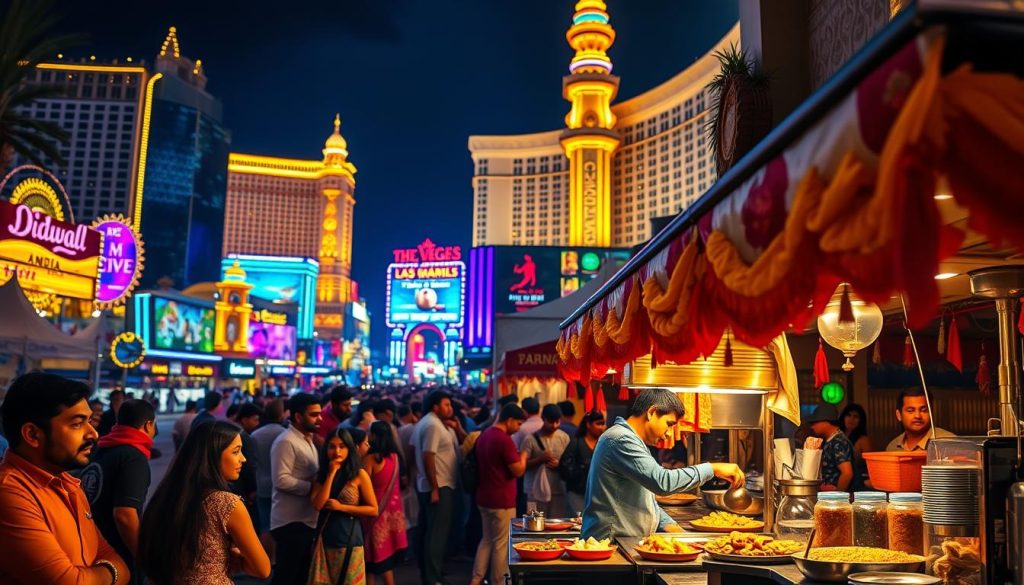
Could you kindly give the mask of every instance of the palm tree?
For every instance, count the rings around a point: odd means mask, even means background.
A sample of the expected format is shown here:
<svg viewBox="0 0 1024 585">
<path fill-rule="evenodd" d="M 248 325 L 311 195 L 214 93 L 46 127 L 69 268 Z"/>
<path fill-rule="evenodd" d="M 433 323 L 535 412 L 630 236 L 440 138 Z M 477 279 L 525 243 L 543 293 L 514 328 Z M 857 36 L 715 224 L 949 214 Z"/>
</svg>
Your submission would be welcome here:
<svg viewBox="0 0 1024 585">
<path fill-rule="evenodd" d="M 24 108 L 36 100 L 59 96 L 63 90 L 56 86 L 29 86 L 24 83 L 25 75 L 47 58 L 51 58 L 64 48 L 81 42 L 84 38 L 80 35 L 54 34 L 53 30 L 58 18 L 52 0 L 11 0 L 0 22 L 0 171 L 6 170 L 15 154 L 43 167 L 45 157 L 58 166 L 65 164 L 56 143 L 67 141 L 69 134 L 57 123 L 46 120 L 34 119 L 22 113 Z"/>
</svg>

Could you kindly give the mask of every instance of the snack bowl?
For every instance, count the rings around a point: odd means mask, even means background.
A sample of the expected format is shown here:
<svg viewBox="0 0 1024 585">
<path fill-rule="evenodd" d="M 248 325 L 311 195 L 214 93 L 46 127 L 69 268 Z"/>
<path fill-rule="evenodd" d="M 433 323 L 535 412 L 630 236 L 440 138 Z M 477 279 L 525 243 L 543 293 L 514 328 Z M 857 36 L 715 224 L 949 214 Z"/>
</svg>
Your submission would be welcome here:
<svg viewBox="0 0 1024 585">
<path fill-rule="evenodd" d="M 612 557 L 616 549 L 613 545 L 606 549 L 578 549 L 566 548 L 564 549 L 571 559 L 582 561 L 597 561 L 606 560 Z"/>
<path fill-rule="evenodd" d="M 522 560 L 527 561 L 548 561 L 557 559 L 562 556 L 565 550 L 565 545 L 559 547 L 561 548 L 554 550 L 532 550 L 521 548 L 526 544 L 541 545 L 546 543 L 537 541 L 525 541 L 513 544 L 513 548 L 519 555 Z"/>
<path fill-rule="evenodd" d="M 801 573 L 810 580 L 837 583 L 846 583 L 849 574 L 871 572 L 892 572 L 917 573 L 921 571 L 924 561 L 885 563 L 823 561 L 804 558 L 804 553 L 798 553 L 790 556 Z"/>
</svg>

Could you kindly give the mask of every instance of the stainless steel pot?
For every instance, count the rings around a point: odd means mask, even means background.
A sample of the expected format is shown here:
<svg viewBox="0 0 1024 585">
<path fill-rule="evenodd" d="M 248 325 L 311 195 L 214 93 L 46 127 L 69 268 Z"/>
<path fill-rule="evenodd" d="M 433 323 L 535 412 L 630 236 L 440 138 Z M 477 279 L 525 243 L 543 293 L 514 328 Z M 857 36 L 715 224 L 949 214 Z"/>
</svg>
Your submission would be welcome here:
<svg viewBox="0 0 1024 585">
<path fill-rule="evenodd" d="M 538 512 L 534 511 L 523 516 L 523 521 L 524 531 L 537 532 L 543 532 L 545 529 L 545 516 L 543 512 Z"/>
</svg>

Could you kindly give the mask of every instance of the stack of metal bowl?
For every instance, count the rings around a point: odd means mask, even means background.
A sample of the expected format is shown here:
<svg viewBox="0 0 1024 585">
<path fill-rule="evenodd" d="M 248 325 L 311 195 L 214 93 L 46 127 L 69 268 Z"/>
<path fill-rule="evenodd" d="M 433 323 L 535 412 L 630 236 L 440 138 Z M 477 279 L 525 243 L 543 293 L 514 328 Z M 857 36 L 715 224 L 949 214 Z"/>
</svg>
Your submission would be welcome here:
<svg viewBox="0 0 1024 585">
<path fill-rule="evenodd" d="M 923 521 L 934 525 L 977 525 L 980 517 L 980 508 L 979 479 L 981 471 L 978 467 L 959 464 L 933 464 L 922 467 L 922 496 L 924 512 Z"/>
</svg>

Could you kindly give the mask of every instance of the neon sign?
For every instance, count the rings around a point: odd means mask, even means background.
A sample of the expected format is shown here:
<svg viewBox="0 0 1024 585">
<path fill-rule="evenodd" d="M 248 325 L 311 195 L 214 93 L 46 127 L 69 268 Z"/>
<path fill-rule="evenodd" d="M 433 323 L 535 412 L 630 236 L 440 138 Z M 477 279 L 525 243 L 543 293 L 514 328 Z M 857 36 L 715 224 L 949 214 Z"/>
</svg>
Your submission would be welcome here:
<svg viewBox="0 0 1024 585">
<path fill-rule="evenodd" d="M 394 263 L 448 262 L 457 261 L 462 260 L 462 252 L 460 246 L 437 246 L 428 238 L 423 243 L 412 249 L 397 249 L 393 250 Z"/>
<path fill-rule="evenodd" d="M 115 337 L 111 345 L 110 352 L 110 356 L 115 365 L 122 368 L 133 368 L 139 365 L 144 359 L 146 352 L 145 344 L 142 338 L 130 331 L 128 332 L 123 332 Z"/>
<path fill-rule="evenodd" d="M 386 301 L 387 312 L 386 321 L 389 326 L 426 323 L 449 324 L 458 327 L 462 326 L 465 265 L 461 262 L 414 264 L 391 264 L 388 269 Z"/>
<path fill-rule="evenodd" d="M 143 269 L 144 247 L 141 237 L 131 226 L 127 219 L 119 215 L 97 218 L 92 227 L 103 234 L 103 251 L 99 264 L 99 279 L 97 283 L 95 298 L 98 303 L 108 307 L 123 303 L 137 285 Z"/>
</svg>

